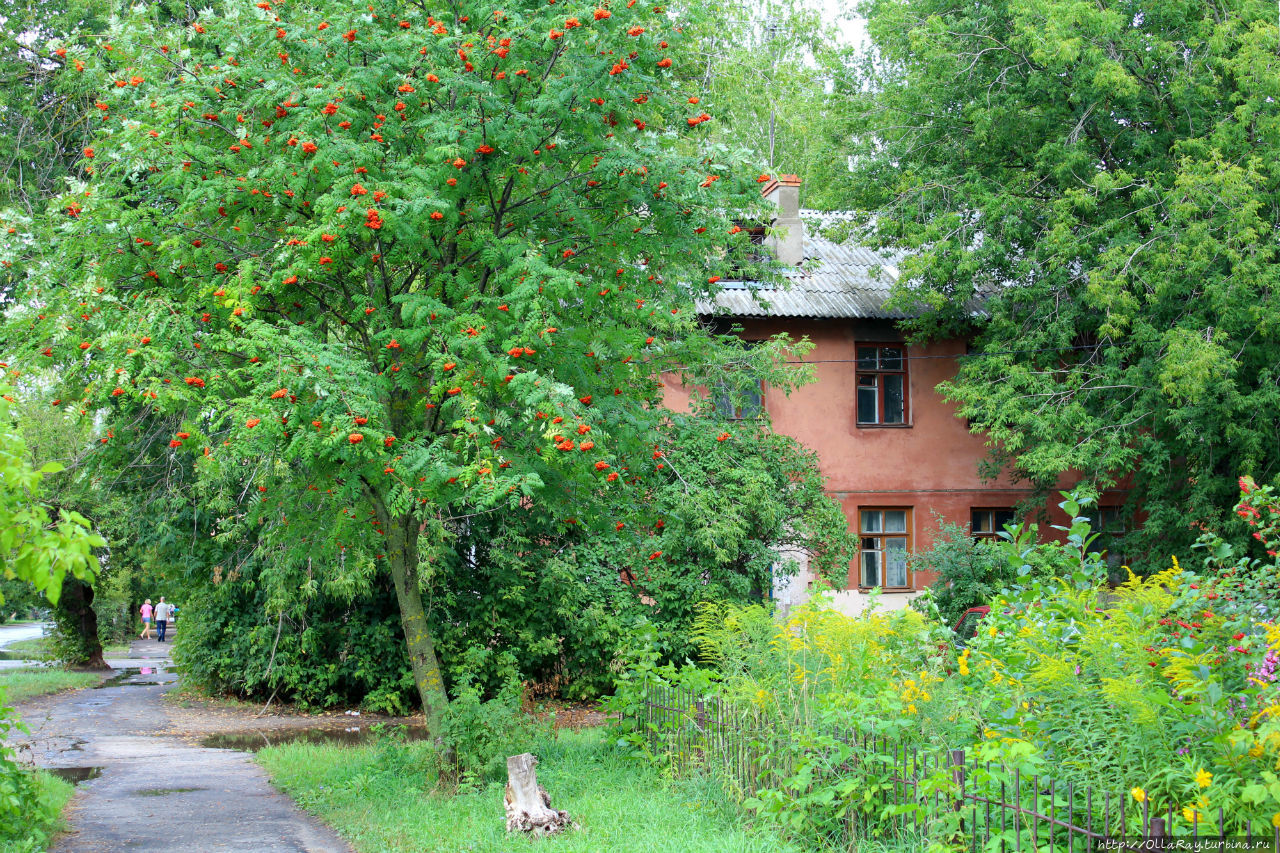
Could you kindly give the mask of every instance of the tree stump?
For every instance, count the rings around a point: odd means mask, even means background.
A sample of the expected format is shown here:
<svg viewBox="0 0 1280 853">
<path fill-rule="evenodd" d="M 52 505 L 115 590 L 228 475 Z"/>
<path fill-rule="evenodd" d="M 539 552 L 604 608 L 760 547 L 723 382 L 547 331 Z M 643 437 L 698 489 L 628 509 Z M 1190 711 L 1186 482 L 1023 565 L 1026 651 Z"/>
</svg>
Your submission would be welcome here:
<svg viewBox="0 0 1280 853">
<path fill-rule="evenodd" d="M 505 794 L 506 826 L 508 832 L 520 831 L 539 836 L 555 834 L 573 825 L 566 811 L 550 808 L 550 796 L 537 782 L 535 769 L 537 758 L 529 752 L 507 758 L 508 778 Z"/>
</svg>

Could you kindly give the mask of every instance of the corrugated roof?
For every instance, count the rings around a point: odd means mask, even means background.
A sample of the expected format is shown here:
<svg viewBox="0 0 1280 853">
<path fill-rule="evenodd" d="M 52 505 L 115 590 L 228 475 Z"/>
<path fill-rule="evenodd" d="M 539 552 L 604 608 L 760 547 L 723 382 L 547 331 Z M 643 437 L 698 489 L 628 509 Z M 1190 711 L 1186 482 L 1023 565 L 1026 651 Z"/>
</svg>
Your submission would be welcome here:
<svg viewBox="0 0 1280 853">
<path fill-rule="evenodd" d="M 863 318 L 903 319 L 908 313 L 885 310 L 884 305 L 898 276 L 898 264 L 906 252 L 880 252 L 846 242 L 841 244 L 806 233 L 803 240 L 805 262 L 799 267 L 784 272 L 789 287 L 762 286 L 756 282 L 722 282 L 726 287 L 712 300 L 698 300 L 698 312 L 704 314 L 725 314 L 742 317 Z"/>
</svg>

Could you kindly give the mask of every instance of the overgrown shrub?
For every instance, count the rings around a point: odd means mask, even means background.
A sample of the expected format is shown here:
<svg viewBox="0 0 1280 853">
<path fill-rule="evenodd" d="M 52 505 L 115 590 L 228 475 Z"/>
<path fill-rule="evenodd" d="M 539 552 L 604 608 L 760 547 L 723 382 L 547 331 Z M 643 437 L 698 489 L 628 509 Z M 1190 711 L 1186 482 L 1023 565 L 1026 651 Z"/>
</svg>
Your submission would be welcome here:
<svg viewBox="0 0 1280 853">
<path fill-rule="evenodd" d="M 387 584 L 374 586 L 352 598 L 322 591 L 282 607 L 273 607 L 266 586 L 248 566 L 239 578 L 192 588 L 182 604 L 181 627 L 176 636 L 175 657 L 189 680 L 210 691 L 265 701 L 271 697 L 309 708 L 356 706 L 392 714 L 409 714 L 416 706 L 416 691 L 408 664 L 395 596 Z"/>
<path fill-rule="evenodd" d="M 13 751 L 3 743 L 7 735 L 16 728 L 26 731 L 13 715 L 13 709 L 7 706 L 3 689 L 0 689 L 0 848 L 9 853 L 34 853 L 45 850 L 48 843 L 59 826 L 62 807 L 70 797 L 71 786 L 48 774 L 17 764 L 13 759 Z"/>
<path fill-rule="evenodd" d="M 755 756 L 746 787 L 747 803 L 788 832 L 819 844 L 846 844 L 851 814 L 863 818 L 861 833 L 891 830 L 895 816 L 919 817 L 936 841 L 954 842 L 963 828 L 955 812 L 933 813 L 926 801 L 895 805 L 888 775 L 900 761 L 858 747 L 860 735 L 886 736 L 893 748 L 932 755 L 935 770 L 921 777 L 921 790 L 946 799 L 955 793 L 949 771 L 938 763 L 948 750 L 963 748 L 983 768 L 968 778 L 969 790 L 1009 798 L 1015 772 L 1097 793 L 1089 819 L 1138 832 L 1142 803 L 1174 811 L 1173 831 L 1184 834 L 1222 812 L 1229 833 L 1280 825 L 1280 625 L 1262 621 L 1258 604 L 1239 588 L 1239 573 L 1199 575 L 1177 565 L 1144 579 L 1133 575 L 1113 590 L 1082 502 L 1070 496 L 1061 505 L 1071 519 L 1061 543 L 1034 546 L 1015 536 L 994 549 L 1012 569 L 1012 580 L 989 600 L 993 609 L 971 644 L 957 655 L 941 626 L 912 611 L 846 617 L 815 602 L 777 623 L 764 608 L 704 607 L 698 626 L 703 669 L 654 666 L 652 656 L 637 655 L 627 678 L 620 681 L 617 708 L 642 720 L 646 691 L 677 688 L 719 701 L 718 718 L 728 717 Z M 716 768 L 716 747 L 689 718 L 663 722 L 680 730 L 680 754 L 650 746 L 669 732 L 636 732 L 648 756 L 677 762 L 706 752 L 706 766 Z M 1256 524 L 1264 551 L 1280 550 L 1271 516 L 1242 513 Z M 1246 506 L 1275 508 L 1269 491 L 1245 492 Z M 1024 785 L 1024 807 L 1043 793 Z M 1120 823 L 1120 800 L 1128 806 Z"/>
</svg>

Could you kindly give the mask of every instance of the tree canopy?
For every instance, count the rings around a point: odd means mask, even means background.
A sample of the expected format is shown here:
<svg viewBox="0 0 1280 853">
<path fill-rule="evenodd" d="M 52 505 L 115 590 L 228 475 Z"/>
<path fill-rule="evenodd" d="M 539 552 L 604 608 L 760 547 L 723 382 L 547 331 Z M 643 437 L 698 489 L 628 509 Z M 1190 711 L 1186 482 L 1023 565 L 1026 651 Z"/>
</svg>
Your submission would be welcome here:
<svg viewBox="0 0 1280 853">
<path fill-rule="evenodd" d="M 875 47 L 863 70 L 873 97 L 861 112 L 852 199 L 873 217 L 870 239 L 914 250 L 903 264 L 899 304 L 922 315 L 907 326 L 917 336 L 946 335 L 973 330 L 975 298 L 982 302 L 973 351 L 943 390 L 992 442 L 994 461 L 1047 489 L 1063 471 L 1078 470 L 1097 484 L 1131 486 L 1130 508 L 1145 514 L 1144 529 L 1129 542 L 1134 553 L 1164 554 L 1195 539 L 1197 529 L 1229 518 L 1238 473 L 1273 479 L 1280 469 L 1275 447 L 1280 431 L 1280 342 L 1276 226 L 1280 211 L 1280 78 L 1274 5 L 1246 0 L 1219 4 L 999 0 L 969 4 L 950 0 L 870 0 L 863 6 Z"/>
<path fill-rule="evenodd" d="M 362 575 L 388 569 L 395 585 L 415 679 L 432 726 L 447 701 L 421 592 L 433 583 L 431 565 L 455 549 L 471 518 L 514 510 L 531 515 L 548 537 L 577 527 L 615 531 L 647 513 L 644 489 L 664 464 L 660 371 L 677 370 L 700 382 L 746 362 L 773 386 L 789 387 L 796 377 L 776 358 L 784 342 L 751 350 L 699 327 L 692 299 L 715 291 L 721 276 L 754 267 L 744 222 L 759 217 L 758 173 L 702 137 L 714 119 L 698 90 L 677 74 L 688 52 L 682 21 L 660 6 L 457 3 L 438 19 L 415 5 L 339 6 L 230 2 L 176 23 L 157 7 L 134 8 L 99 37 L 52 42 L 47 53 L 66 92 L 90 98 L 95 129 L 66 188 L 37 222 L 12 221 L 4 255 L 16 281 L 6 343 L 16 374 L 55 365 L 61 382 L 49 401 L 102 425 L 96 442 L 108 453 L 123 422 L 143 436 L 167 427 L 164 453 L 192 460 L 216 534 L 252 528 L 254 545 L 307 569 L 307 584 L 351 584 Z M 660 535 L 622 545 L 656 564 L 664 558 Z"/>
</svg>

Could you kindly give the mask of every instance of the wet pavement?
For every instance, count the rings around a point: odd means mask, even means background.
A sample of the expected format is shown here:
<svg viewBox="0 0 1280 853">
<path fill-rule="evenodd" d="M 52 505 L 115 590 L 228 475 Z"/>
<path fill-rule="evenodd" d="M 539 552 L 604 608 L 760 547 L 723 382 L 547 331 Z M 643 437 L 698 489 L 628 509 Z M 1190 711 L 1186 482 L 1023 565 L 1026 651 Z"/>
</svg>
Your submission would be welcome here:
<svg viewBox="0 0 1280 853">
<path fill-rule="evenodd" d="M 25 623 L 21 624 L 5 623 L 0 626 L 0 669 L 6 669 L 25 668 L 42 665 L 43 661 L 36 659 L 29 659 L 21 652 L 5 652 L 5 648 L 10 644 L 43 636 L 46 627 L 51 627 L 43 623 Z"/>
<path fill-rule="evenodd" d="M 168 645 L 150 641 L 134 641 L 128 658 L 110 661 L 118 673 L 98 687 L 34 700 L 19 709 L 31 732 L 9 738 L 20 759 L 57 771 L 79 786 L 67 814 L 71 829 L 50 848 L 58 853 L 109 853 L 113 851 L 262 851 L 266 853 L 349 853 L 351 848 L 329 829 L 302 812 L 289 798 L 272 788 L 263 770 L 243 750 L 198 746 L 173 733 L 173 708 L 162 698 L 179 680 L 172 670 Z"/>
</svg>

